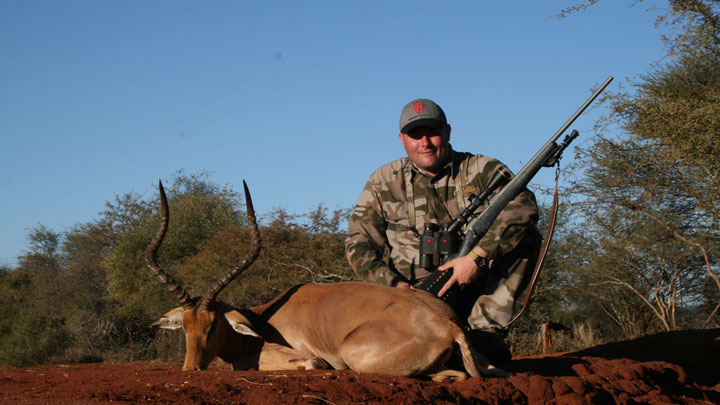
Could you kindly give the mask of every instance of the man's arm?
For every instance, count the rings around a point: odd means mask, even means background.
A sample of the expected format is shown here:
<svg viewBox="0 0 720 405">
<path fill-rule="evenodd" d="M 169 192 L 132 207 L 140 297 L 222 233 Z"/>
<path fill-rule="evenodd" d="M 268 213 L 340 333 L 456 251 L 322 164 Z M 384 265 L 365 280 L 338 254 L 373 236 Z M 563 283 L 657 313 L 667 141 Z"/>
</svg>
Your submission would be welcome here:
<svg viewBox="0 0 720 405">
<path fill-rule="evenodd" d="M 537 203 L 534 194 L 527 189 L 515 197 L 501 212 L 483 237 L 478 242 L 476 246 L 487 252 L 489 260 L 503 255 L 514 249 L 522 240 L 525 236 L 537 223 L 539 217 Z"/>
<path fill-rule="evenodd" d="M 386 234 L 387 222 L 383 216 L 376 186 L 371 178 L 367 183 L 360 196 L 357 204 L 349 220 L 349 235 L 345 242 L 346 256 L 351 266 L 360 279 L 386 285 L 393 285 L 401 279 L 396 272 L 392 271 L 388 265 L 384 256 L 388 245 Z"/>
</svg>

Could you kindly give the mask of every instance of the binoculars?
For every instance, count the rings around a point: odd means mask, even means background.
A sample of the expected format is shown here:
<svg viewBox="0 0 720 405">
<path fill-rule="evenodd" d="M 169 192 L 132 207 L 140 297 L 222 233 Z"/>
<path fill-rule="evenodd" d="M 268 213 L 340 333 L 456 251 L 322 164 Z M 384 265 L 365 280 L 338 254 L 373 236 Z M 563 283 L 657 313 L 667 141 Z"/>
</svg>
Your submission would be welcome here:
<svg viewBox="0 0 720 405">
<path fill-rule="evenodd" d="M 445 262 L 449 255 L 457 252 L 459 238 L 457 234 L 448 230 L 448 225 L 441 226 L 433 223 L 426 223 L 420 239 L 420 253 L 419 266 L 429 271 L 433 271 L 441 264 Z"/>
</svg>

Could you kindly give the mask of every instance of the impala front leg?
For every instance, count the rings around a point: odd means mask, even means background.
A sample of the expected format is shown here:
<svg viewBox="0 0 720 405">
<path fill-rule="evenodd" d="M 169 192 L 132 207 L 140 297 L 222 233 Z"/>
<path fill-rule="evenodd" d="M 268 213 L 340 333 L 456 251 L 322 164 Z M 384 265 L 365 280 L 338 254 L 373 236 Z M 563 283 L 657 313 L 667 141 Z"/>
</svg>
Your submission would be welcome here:
<svg viewBox="0 0 720 405">
<path fill-rule="evenodd" d="M 289 347 L 272 343 L 265 343 L 259 355 L 258 362 L 258 370 L 284 370 L 303 369 L 307 370 L 326 369 L 331 368 L 327 362 L 319 357 L 309 356 L 305 353 Z"/>
</svg>

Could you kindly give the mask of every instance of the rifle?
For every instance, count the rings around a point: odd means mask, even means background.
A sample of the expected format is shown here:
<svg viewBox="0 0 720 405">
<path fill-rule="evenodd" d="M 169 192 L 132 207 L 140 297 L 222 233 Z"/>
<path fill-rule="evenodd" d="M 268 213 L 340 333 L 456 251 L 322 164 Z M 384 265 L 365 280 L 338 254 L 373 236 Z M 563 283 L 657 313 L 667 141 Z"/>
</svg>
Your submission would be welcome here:
<svg viewBox="0 0 720 405">
<path fill-rule="evenodd" d="M 429 248 L 422 243 L 431 239 L 427 238 L 421 239 L 421 261 L 428 263 L 432 253 L 436 254 L 434 263 L 445 262 L 468 254 L 489 229 L 505 206 L 524 190 L 531 180 L 542 167 L 551 167 L 558 163 L 564 151 L 579 134 L 576 130 L 565 136 L 561 144 L 556 143 L 558 139 L 613 80 L 611 75 L 605 81 L 565 123 L 520 171 L 516 176 L 512 177 L 506 172 L 498 171 L 489 182 L 487 187 L 478 196 L 470 195 L 470 204 L 454 221 L 442 229 L 442 236 L 435 239 L 449 242 L 450 246 L 444 246 L 440 243 L 433 242 Z M 436 294 L 452 276 L 452 269 L 442 272 L 436 271 L 417 287 Z M 454 309 L 459 299 L 458 287 L 456 283 L 442 298 Z M 484 201 L 491 196 L 494 190 L 503 187 L 491 200 L 487 208 L 467 224 L 468 220 Z M 462 243 L 457 251 L 451 238 L 444 237 L 456 234 L 467 223 L 464 234 L 461 238 Z M 422 236 L 438 234 L 435 228 L 427 228 Z M 437 246 L 438 253 L 429 251 Z"/>
</svg>

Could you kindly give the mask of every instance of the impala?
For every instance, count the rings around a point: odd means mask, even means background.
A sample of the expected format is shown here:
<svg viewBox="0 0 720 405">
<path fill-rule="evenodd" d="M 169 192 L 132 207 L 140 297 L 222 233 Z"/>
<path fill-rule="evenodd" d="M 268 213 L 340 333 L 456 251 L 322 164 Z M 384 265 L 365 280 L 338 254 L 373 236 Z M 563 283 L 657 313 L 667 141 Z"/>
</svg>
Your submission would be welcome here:
<svg viewBox="0 0 720 405">
<path fill-rule="evenodd" d="M 186 351 L 183 370 L 204 370 L 215 357 L 233 365 L 233 369 L 257 369 L 261 370 L 334 368 L 398 376 L 428 376 L 435 380 L 461 380 L 467 378 L 466 372 L 448 369 L 445 364 L 454 352 L 456 342 L 465 370 L 472 376 L 506 376 L 505 372 L 490 365 L 485 357 L 472 348 L 453 311 L 443 302 L 425 291 L 395 288 L 360 282 L 298 285 L 287 290 L 266 304 L 246 309 L 236 309 L 216 298 L 218 294 L 259 256 L 261 245 L 259 230 L 247 185 L 243 182 L 251 231 L 250 249 L 238 264 L 213 282 L 204 296 L 193 298 L 157 264 L 157 254 L 168 227 L 169 209 L 162 183 L 159 184 L 162 220 L 158 231 L 147 247 L 145 261 L 150 271 L 181 304 L 155 322 L 153 326 L 166 329 L 184 329 L 186 341 Z"/>
</svg>

